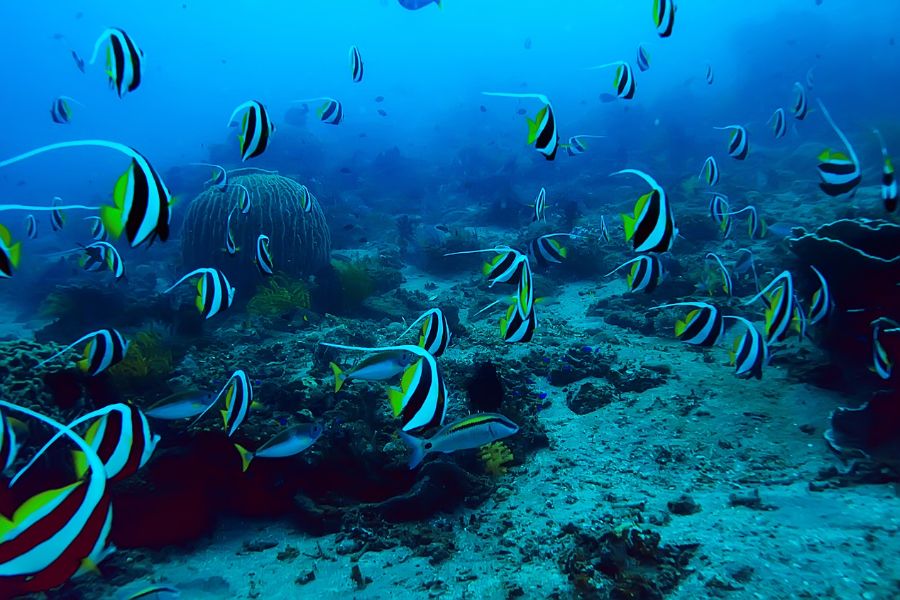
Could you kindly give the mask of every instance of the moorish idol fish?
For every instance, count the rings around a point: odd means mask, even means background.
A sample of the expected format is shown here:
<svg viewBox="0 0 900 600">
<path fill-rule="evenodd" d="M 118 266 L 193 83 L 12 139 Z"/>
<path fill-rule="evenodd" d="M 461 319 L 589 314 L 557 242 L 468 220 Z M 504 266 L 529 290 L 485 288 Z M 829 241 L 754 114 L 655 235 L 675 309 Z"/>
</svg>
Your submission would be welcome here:
<svg viewBox="0 0 900 600">
<path fill-rule="evenodd" d="M 235 108 L 228 121 L 228 127 L 232 124 L 239 113 L 244 112 L 241 122 L 241 132 L 238 137 L 242 161 L 259 156 L 266 150 L 271 136 L 275 131 L 275 125 L 271 121 L 266 109 L 262 103 L 254 100 L 249 100 Z"/>
<path fill-rule="evenodd" d="M 624 61 L 616 61 L 600 65 L 588 68 L 591 70 L 612 67 L 616 67 L 616 71 L 613 83 L 617 98 L 628 100 L 633 99 L 635 93 L 636 87 L 633 71 L 628 63 Z"/>
<path fill-rule="evenodd" d="M 714 73 L 711 66 L 708 62 L 706 66 L 706 71 L 705 78 L 708 85 L 712 85 L 714 82 Z"/>
<path fill-rule="evenodd" d="M 873 321 L 871 324 L 873 328 L 873 370 L 882 380 L 889 380 L 892 374 L 893 364 L 894 364 L 880 340 L 879 336 L 883 322 L 898 325 L 889 319 L 884 318 L 880 318 Z"/>
<path fill-rule="evenodd" d="M 435 358 L 426 350 L 417 346 L 407 345 L 372 348 L 324 343 L 322 345 L 334 348 L 372 353 L 399 351 L 409 352 L 419 358 L 403 371 L 399 388 L 391 387 L 388 391 L 389 400 L 394 416 L 400 418 L 402 432 L 409 432 L 427 430 L 442 424 L 447 410 L 447 390 Z"/>
<path fill-rule="evenodd" d="M 819 281 L 819 287 L 813 294 L 808 317 L 809 324 L 814 325 L 826 319 L 833 308 L 833 301 L 827 281 L 819 270 L 810 264 L 810 267 L 816 275 Z"/>
<path fill-rule="evenodd" d="M 59 96 L 52 103 L 50 111 L 52 122 L 59 124 L 67 124 L 71 121 L 72 115 L 72 110 L 69 103 L 72 102 L 80 105 L 75 99 L 68 96 Z"/>
<path fill-rule="evenodd" d="M 282 458 L 296 455 L 311 447 L 322 434 L 324 429 L 321 423 L 306 423 L 287 428 L 276 434 L 253 452 L 249 451 L 239 444 L 234 444 L 242 460 L 242 470 L 246 472 L 254 458 Z"/>
<path fill-rule="evenodd" d="M 531 341 L 537 325 L 536 312 L 533 301 L 529 307 L 516 300 L 509 307 L 505 315 L 500 319 L 499 324 L 500 334 L 505 343 L 527 343 Z"/>
<path fill-rule="evenodd" d="M 125 271 L 124 262 L 118 252 L 109 242 L 98 241 L 84 246 L 86 256 L 81 266 L 87 271 L 98 271 L 105 267 L 113 274 L 116 281 L 118 281 L 125 277 Z"/>
<path fill-rule="evenodd" d="M 784 109 L 779 107 L 775 111 L 769 121 L 772 127 L 774 139 L 778 139 L 782 138 L 786 135 L 787 128 Z"/>
<path fill-rule="evenodd" d="M 100 329 L 87 334 L 36 365 L 36 369 L 65 353 L 82 342 L 88 341 L 84 349 L 84 357 L 77 362 L 77 367 L 90 376 L 95 376 L 120 362 L 125 358 L 130 342 L 126 341 L 116 329 Z"/>
<path fill-rule="evenodd" d="M 600 216 L 599 233 L 599 239 L 606 242 L 610 242 L 610 236 L 605 219 L 603 215 Z"/>
<path fill-rule="evenodd" d="M 631 263 L 632 267 L 626 279 L 628 286 L 630 292 L 644 291 L 646 293 L 650 293 L 654 291 L 665 275 L 662 264 L 658 257 L 652 254 L 645 254 L 625 262 L 612 271 L 603 276 L 606 278 Z"/>
<path fill-rule="evenodd" d="M 200 162 L 189 163 L 193 166 L 204 166 L 213 168 L 211 179 L 205 182 L 205 185 L 213 187 L 221 191 L 225 188 L 228 182 L 228 176 L 227 171 L 223 166 L 216 164 Z"/>
<path fill-rule="evenodd" d="M 342 121 L 344 116 L 342 103 L 334 98 L 326 97 L 317 97 L 293 101 L 296 103 L 305 103 L 320 100 L 325 102 L 317 109 L 316 113 L 320 121 L 327 124 L 334 125 L 339 125 Z"/>
<path fill-rule="evenodd" d="M 819 155 L 818 173 L 821 180 L 819 186 L 827 195 L 834 197 L 853 191 L 861 180 L 861 168 L 856 153 L 846 137 L 834 122 L 821 100 L 817 100 L 825 118 L 843 143 L 849 155 L 827 149 Z"/>
<path fill-rule="evenodd" d="M 562 263 L 568 257 L 568 249 L 555 240 L 554 237 L 580 237 L 570 233 L 551 233 L 539 237 L 532 240 L 528 246 L 528 252 L 530 257 L 537 261 L 539 265 L 546 266 L 551 263 L 556 264 Z"/>
<path fill-rule="evenodd" d="M 13 243 L 11 234 L 5 226 L 0 225 L 0 278 L 8 278 L 12 277 L 14 269 L 19 266 L 21 255 L 21 242 Z"/>
<path fill-rule="evenodd" d="M 641 72 L 647 71 L 650 67 L 650 55 L 643 46 L 644 45 L 639 45 L 637 51 L 637 57 L 636 62 Z"/>
<path fill-rule="evenodd" d="M 315 197 L 309 190 L 307 186 L 301 184 L 301 189 L 299 198 L 302 211 L 308 213 L 312 211 L 313 205 L 315 201 Z"/>
<path fill-rule="evenodd" d="M 794 115 L 797 120 L 804 120 L 808 112 L 808 105 L 806 92 L 803 86 L 799 81 L 794 83 L 795 98 L 794 103 L 791 108 Z"/>
<path fill-rule="evenodd" d="M 109 233 L 117 239 L 124 232 L 131 246 L 136 247 L 146 242 L 151 243 L 157 238 L 165 242 L 169 236 L 170 208 L 173 201 L 163 181 L 147 159 L 135 150 L 122 144 L 101 140 L 78 140 L 47 145 L 0 162 L 1 168 L 40 154 L 60 149 L 89 146 L 109 148 L 127 156 L 131 159 L 130 166 L 117 181 L 113 193 L 114 206 L 100 206 L 100 216 Z M 98 209 L 79 205 L 53 207 L 57 210 L 68 209 Z M 3 205 L 0 209 L 23 208 L 17 205 Z M 27 207 L 39 210 L 47 210 L 36 207 Z"/>
<path fill-rule="evenodd" d="M 478 448 L 504 438 L 514 435 L 520 429 L 517 425 L 503 415 L 492 413 L 481 413 L 468 416 L 443 427 L 432 436 L 428 438 L 418 438 L 401 431 L 400 436 L 410 449 L 409 468 L 412 469 L 419 465 L 427 454 L 440 452 L 447 454 L 462 450 Z"/>
<path fill-rule="evenodd" d="M 38 225 L 35 217 L 31 214 L 27 215 L 25 220 L 26 234 L 29 239 L 36 239 L 38 236 Z"/>
<path fill-rule="evenodd" d="M 496 247 L 488 249 L 469 251 L 463 251 L 444 254 L 446 256 L 492 252 L 500 253 L 482 266 L 482 272 L 490 282 L 490 288 L 496 283 L 505 283 L 518 284 L 527 257 L 515 250 L 508 247 Z"/>
<path fill-rule="evenodd" d="M 633 169 L 623 169 L 610 175 L 629 174 L 637 175 L 650 185 L 651 191 L 639 198 L 635 206 L 633 215 L 622 214 L 626 242 L 631 240 L 635 252 L 653 252 L 662 253 L 670 250 L 678 233 L 674 220 L 674 216 L 665 191 L 651 176 L 641 171 Z"/>
<path fill-rule="evenodd" d="M 758 278 L 752 251 L 746 248 L 741 248 L 736 252 L 741 253 L 746 253 L 746 258 L 736 261 L 734 267 L 735 273 L 739 275 L 748 271 L 752 273 L 756 291 L 759 292 L 759 287 Z"/>
<path fill-rule="evenodd" d="M 770 356 L 766 341 L 754 326 L 747 320 L 741 317 L 726 315 L 723 319 L 731 319 L 742 323 L 746 329 L 744 334 L 735 339 L 730 356 L 730 362 L 735 368 L 735 375 L 740 378 L 747 378 L 754 377 L 758 379 L 762 379 L 762 370 L 768 363 Z"/>
<path fill-rule="evenodd" d="M 532 207 L 534 208 L 534 212 L 532 222 L 541 221 L 546 223 L 546 191 L 544 187 L 542 187 L 539 192 Z"/>
<path fill-rule="evenodd" d="M 587 150 L 588 146 L 582 139 L 595 138 L 604 138 L 607 136 L 584 134 L 581 134 L 569 137 L 565 148 L 569 156 L 573 156 L 581 154 Z"/>
<path fill-rule="evenodd" d="M 232 306 L 235 290 L 231 285 L 223 272 L 213 268 L 198 268 L 183 276 L 170 287 L 162 293 L 168 293 L 184 281 L 195 275 L 200 275 L 197 285 L 198 294 L 195 301 L 196 306 L 206 320 Z"/>
<path fill-rule="evenodd" d="M 0 527 L 4 532 L 0 539 L 0 589 L 11 597 L 34 592 L 48 591 L 63 584 L 84 566 L 96 568 L 96 561 L 108 556 L 107 542 L 111 521 L 111 506 L 103 463 L 94 451 L 80 436 L 56 421 L 29 409 L 0 400 L 0 407 L 29 416 L 50 426 L 69 438 L 85 456 L 88 468 L 82 479 L 62 487 L 41 491 L 24 502 L 16 509 L 11 518 L 0 517 Z"/>
<path fill-rule="evenodd" d="M 677 320 L 675 326 L 675 334 L 678 339 L 685 343 L 702 347 L 710 347 L 716 344 L 724 332 L 724 318 L 719 308 L 712 304 L 701 302 L 678 302 L 658 306 L 653 309 L 659 309 L 686 306 L 693 309 L 682 319 Z"/>
<path fill-rule="evenodd" d="M 364 72 L 364 65 L 358 48 L 355 45 L 350 47 L 349 56 L 352 80 L 354 83 L 358 83 L 362 81 Z"/>
<path fill-rule="evenodd" d="M 548 97 L 542 94 L 524 93 L 482 92 L 482 95 L 518 98 L 533 98 L 544 104 L 533 120 L 526 118 L 529 128 L 527 144 L 531 145 L 548 160 L 554 160 L 559 146 L 559 138 L 553 109 Z"/>
<path fill-rule="evenodd" d="M 730 209 L 727 196 L 718 192 L 706 192 L 711 195 L 709 203 L 708 213 L 713 222 L 720 226 L 727 217 L 728 217 Z"/>
<path fill-rule="evenodd" d="M 713 156 L 709 156 L 705 161 L 698 178 L 705 180 L 709 188 L 710 187 L 714 187 L 719 182 L 720 172 L 716 161 Z"/>
<path fill-rule="evenodd" d="M 65 223 L 65 216 L 59 207 L 62 201 L 61 197 L 55 196 L 53 199 L 51 207 L 51 229 L 55 232 L 61 231 L 64 227 Z"/>
<path fill-rule="evenodd" d="M 720 127 L 714 127 L 714 129 L 721 130 L 731 130 L 732 132 L 728 144 L 728 154 L 733 158 L 737 160 L 744 160 L 749 152 L 748 136 L 745 127 L 738 125 L 728 125 Z"/>
<path fill-rule="evenodd" d="M 887 152 L 886 146 L 882 137 L 878 129 L 873 129 L 874 133 L 878 137 L 884 162 L 882 171 L 881 194 L 885 209 L 889 212 L 896 210 L 898 202 L 898 188 L 891 159 Z"/>
<path fill-rule="evenodd" d="M 719 267 L 722 275 L 722 288 L 726 296 L 731 297 L 733 294 L 733 285 L 731 275 L 718 255 L 711 252 L 706 254 L 705 259 L 713 258 Z M 712 290 L 710 289 L 710 295 L 712 294 Z"/>
<path fill-rule="evenodd" d="M 229 212 L 226 220 L 225 239 L 224 252 L 230 256 L 234 256 L 238 251 L 231 227 L 231 219 L 236 207 L 233 207 Z"/>
<path fill-rule="evenodd" d="M 259 403 L 253 402 L 253 389 L 249 379 L 243 370 L 238 369 L 231 376 L 222 389 L 209 406 L 193 421 L 191 425 L 196 424 L 211 409 L 218 404 L 219 400 L 224 397 L 225 407 L 220 410 L 228 438 L 236 431 L 248 415 L 250 409 L 258 407 Z"/>
<path fill-rule="evenodd" d="M 434 308 L 425 312 L 412 323 L 399 337 L 403 336 L 421 321 L 423 321 L 418 341 L 418 346 L 424 349 L 436 358 L 440 357 L 449 345 L 451 338 L 451 333 L 448 320 L 440 308 Z"/>
<path fill-rule="evenodd" d="M 107 241 L 109 237 L 101 218 L 96 216 L 90 216 L 83 219 L 91 222 L 91 228 L 90 226 L 91 235 L 94 241 Z"/>
<path fill-rule="evenodd" d="M 66 429 L 71 430 L 84 423 L 92 421 L 83 438 L 104 464 L 107 479 L 111 482 L 121 480 L 135 473 L 149 461 L 160 439 L 159 435 L 152 434 L 146 416 L 137 408 L 129 404 L 117 403 L 86 414 L 69 423 Z M 35 458 L 43 454 L 55 441 L 63 436 L 64 432 L 59 432 L 49 440 L 28 464 L 19 471 L 10 483 L 10 488 L 34 464 Z M 87 472 L 89 467 L 86 453 L 79 451 L 73 452 L 76 476 L 83 477 Z"/>
<path fill-rule="evenodd" d="M 765 324 L 766 342 L 771 343 L 781 341 L 786 337 L 789 327 L 794 317 L 795 306 L 794 301 L 795 295 L 792 274 L 788 271 L 783 271 L 756 295 L 743 304 L 748 305 L 761 298 L 765 301 L 767 307 L 765 311 Z"/>
<path fill-rule="evenodd" d="M 416 359 L 416 355 L 406 350 L 400 349 L 392 349 L 366 355 L 347 371 L 343 371 L 335 362 L 329 363 L 335 378 L 335 392 L 340 391 L 346 381 L 353 379 L 368 381 L 382 381 L 391 379 L 403 373 Z M 330 344 L 322 344 L 330 347 Z"/>
<path fill-rule="evenodd" d="M 666 38 L 670 36 L 673 30 L 676 7 L 673 0 L 654 0 L 653 7 L 653 16 L 654 22 L 658 35 L 662 38 Z"/>
<path fill-rule="evenodd" d="M 0 474 L 11 468 L 17 457 L 20 446 L 20 442 L 17 437 L 16 429 L 19 422 L 11 417 L 4 414 L 4 410 L 0 409 Z"/>
<path fill-rule="evenodd" d="M 764 218 L 760 217 L 756 208 L 752 205 L 747 205 L 749 206 L 729 214 L 729 216 L 735 216 L 744 212 L 748 212 L 748 235 L 751 240 L 755 240 L 764 238 L 768 231 L 767 225 Z"/>
<path fill-rule="evenodd" d="M 130 36 L 122 30 L 117 28 L 110 28 L 105 30 L 97 40 L 89 64 L 94 64 L 101 46 L 105 41 L 109 41 L 106 57 L 106 72 L 111 87 L 115 89 L 119 98 L 123 98 L 126 93 L 136 91 L 142 80 L 143 52 L 139 49 Z"/>
<path fill-rule="evenodd" d="M 271 253 L 269 247 L 269 237 L 261 233 L 256 240 L 256 249 L 255 262 L 261 274 L 265 276 L 273 275 L 274 270 Z"/>
</svg>

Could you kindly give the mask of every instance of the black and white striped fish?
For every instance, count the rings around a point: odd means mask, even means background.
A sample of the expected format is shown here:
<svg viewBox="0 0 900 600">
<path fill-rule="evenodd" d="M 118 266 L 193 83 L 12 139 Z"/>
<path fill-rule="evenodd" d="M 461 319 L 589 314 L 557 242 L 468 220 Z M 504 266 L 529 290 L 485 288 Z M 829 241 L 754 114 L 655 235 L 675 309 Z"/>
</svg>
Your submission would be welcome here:
<svg viewBox="0 0 900 600">
<path fill-rule="evenodd" d="M 237 115 L 243 111 L 243 116 L 241 122 L 241 132 L 238 137 L 242 161 L 259 156 L 265 151 L 272 135 L 275 131 L 274 123 L 270 119 L 267 111 L 263 104 L 254 100 L 249 100 L 235 108 L 228 121 L 229 126 L 233 123 Z"/>
<path fill-rule="evenodd" d="M 67 124 L 71 121 L 72 115 L 72 109 L 69 102 L 75 102 L 75 100 L 68 96 L 58 96 L 53 102 L 50 111 L 52 122 L 59 124 Z"/>
<path fill-rule="evenodd" d="M 335 347 L 349 349 L 361 349 L 373 352 L 393 350 L 407 350 L 420 358 L 404 371 L 399 388 L 391 387 L 388 391 L 389 402 L 395 417 L 399 417 L 402 431 L 407 432 L 428 430 L 441 425 L 446 414 L 448 404 L 446 386 L 435 358 L 424 349 L 417 346 L 401 346 L 377 348 L 362 348 L 342 346 Z"/>
<path fill-rule="evenodd" d="M 820 180 L 819 187 L 828 195 L 833 197 L 852 192 L 861 181 L 861 167 L 855 151 L 842 131 L 837 127 L 823 103 L 819 100 L 817 101 L 826 119 L 844 145 L 849 155 L 827 149 L 818 156 L 819 163 L 817 167 Z"/>
<path fill-rule="evenodd" d="M 424 349 L 436 358 L 440 357 L 446 350 L 450 342 L 452 335 L 450 329 L 448 320 L 440 308 L 434 308 L 425 312 L 412 323 L 399 337 L 403 336 L 420 322 L 422 322 L 421 328 L 418 340 L 418 346 Z"/>
<path fill-rule="evenodd" d="M 568 249 L 552 238 L 561 236 L 570 237 L 574 237 L 573 234 L 565 233 L 553 233 L 538 237 L 529 242 L 528 249 L 529 256 L 542 266 L 546 266 L 551 263 L 556 264 L 562 263 L 568 256 Z"/>
<path fill-rule="evenodd" d="M 503 283 L 518 284 L 528 258 L 516 250 L 503 246 L 483 250 L 463 251 L 444 254 L 444 256 L 451 256 L 495 252 L 499 254 L 484 263 L 482 267 L 482 272 L 490 282 L 490 288 L 496 283 Z"/>
<path fill-rule="evenodd" d="M 269 236 L 260 233 L 256 241 L 256 247 L 255 262 L 261 274 L 265 276 L 273 275 L 274 271 L 272 258 L 269 246 Z"/>
<path fill-rule="evenodd" d="M 808 318 L 809 324 L 814 325 L 827 319 L 830 313 L 833 308 L 834 304 L 827 281 L 819 270 L 810 264 L 810 267 L 816 275 L 819 281 L 819 288 L 813 293 Z"/>
<path fill-rule="evenodd" d="M 769 121 L 772 127 L 774 139 L 778 139 L 782 138 L 786 135 L 787 128 L 784 109 L 782 108 L 778 108 L 774 112 Z"/>
<path fill-rule="evenodd" d="M 605 242 L 609 242 L 611 238 L 608 229 L 605 218 L 602 214 L 599 220 L 599 239 Z"/>
<path fill-rule="evenodd" d="M 86 564 L 99 562 L 113 550 L 107 544 L 112 514 L 104 465 L 94 451 L 80 436 L 58 422 L 32 410 L 0 400 L 0 405 L 5 411 L 21 413 L 40 421 L 65 435 L 86 455 L 89 468 L 84 477 L 60 488 L 43 489 L 20 504 L 6 524 L 4 534 L 0 539 L 0 585 L 6 598 L 34 592 L 46 592 L 64 584 Z"/>
<path fill-rule="evenodd" d="M 717 192 L 708 192 L 711 196 L 710 198 L 708 212 L 710 217 L 716 225 L 721 226 L 728 216 L 730 211 L 730 207 L 728 201 L 728 197 L 724 194 Z"/>
<path fill-rule="evenodd" d="M 722 279 L 722 289 L 726 296 L 731 297 L 733 294 L 733 284 L 731 275 L 719 256 L 714 253 L 710 252 L 706 254 L 705 258 L 708 259 L 712 258 L 717 264 L 720 270 Z M 712 295 L 712 289 L 708 290 Z"/>
<path fill-rule="evenodd" d="M 710 64 L 707 62 L 706 69 L 705 78 L 708 85 L 713 85 L 715 77 L 714 76 L 714 72 Z"/>
<path fill-rule="evenodd" d="M 732 214 L 733 216 L 744 212 L 748 212 L 748 235 L 751 240 L 755 240 L 764 238 L 768 232 L 768 228 L 765 219 L 759 216 L 757 209 L 754 206 L 750 205 Z"/>
<path fill-rule="evenodd" d="M 733 228 L 734 220 L 731 215 L 725 215 L 722 221 L 719 225 L 720 234 L 723 240 L 730 238 Z"/>
<path fill-rule="evenodd" d="M 505 315 L 500 319 L 499 326 L 501 336 L 506 343 L 527 343 L 532 340 L 537 324 L 535 307 L 533 303 L 523 317 L 521 307 L 517 302 L 510 305 Z"/>
<path fill-rule="evenodd" d="M 47 145 L 0 162 L 0 168 L 52 150 L 80 147 L 102 147 L 114 150 L 129 157 L 131 161 L 130 166 L 117 181 L 113 193 L 114 206 L 103 206 L 100 210 L 100 216 L 109 233 L 117 239 L 124 232 L 131 246 L 136 247 L 146 242 L 151 243 L 157 238 L 164 242 L 168 239 L 169 231 L 171 197 L 164 183 L 150 163 L 134 149 L 119 143 L 102 140 L 78 140 Z"/>
<path fill-rule="evenodd" d="M 61 231 L 64 227 L 65 223 L 65 216 L 63 212 L 55 207 L 62 203 L 62 200 L 59 196 L 53 197 L 52 204 L 53 208 L 50 215 L 51 225 L 51 229 L 55 232 Z"/>
<path fill-rule="evenodd" d="M 790 271 L 783 271 L 755 296 L 743 304 L 748 305 L 761 298 L 765 301 L 766 306 L 765 315 L 765 324 L 766 342 L 771 343 L 781 341 L 786 337 L 795 313 L 795 299 L 793 279 Z"/>
<path fill-rule="evenodd" d="M 539 221 L 546 222 L 546 190 L 542 186 L 532 206 L 534 210 L 532 221 Z"/>
<path fill-rule="evenodd" d="M 611 275 L 626 266 L 630 264 L 632 267 L 626 279 L 627 284 L 630 292 L 644 291 L 646 293 L 652 293 L 663 279 L 665 274 L 662 264 L 658 257 L 653 254 L 644 254 L 625 262 L 612 271 L 603 276 L 606 277 Z"/>
<path fill-rule="evenodd" d="M 731 157 L 737 160 L 744 160 L 749 152 L 749 147 L 747 131 L 743 126 L 737 125 L 730 125 L 721 127 L 714 127 L 714 129 L 721 130 L 730 130 L 732 131 L 728 144 L 728 152 Z"/>
<path fill-rule="evenodd" d="M 882 380 L 887 380 L 891 379 L 894 362 L 890 357 L 879 336 L 882 330 L 884 322 L 894 324 L 890 319 L 880 318 L 872 322 L 873 332 L 872 346 L 873 348 L 873 370 Z"/>
<path fill-rule="evenodd" d="M 650 65 L 650 55 L 642 45 L 638 45 L 636 62 L 641 72 L 649 71 Z"/>
<path fill-rule="evenodd" d="M 546 160 L 554 160 L 559 147 L 559 138 L 553 109 L 548 97 L 542 94 L 528 93 L 482 92 L 483 95 L 516 98 L 531 98 L 536 99 L 543 104 L 534 119 L 526 118 L 528 126 L 528 144 L 533 146 Z"/>
<path fill-rule="evenodd" d="M 6 414 L 0 408 L 0 475 L 11 468 L 15 462 L 21 445 L 16 432 L 16 428 L 11 417 Z"/>
<path fill-rule="evenodd" d="M 879 139 L 883 159 L 883 163 L 881 187 L 881 195 L 885 208 L 889 212 L 894 212 L 898 204 L 898 187 L 891 159 L 887 152 L 886 146 L 879 130 L 875 129 L 874 132 Z"/>
<path fill-rule="evenodd" d="M 201 162 L 189 163 L 194 166 L 198 166 L 211 167 L 213 170 L 210 179 L 203 184 L 223 192 L 228 183 L 228 172 L 224 167 L 218 164 Z"/>
<path fill-rule="evenodd" d="M 103 241 L 97 241 L 84 246 L 86 256 L 82 266 L 87 271 L 96 271 L 106 268 L 113 273 L 115 280 L 118 281 L 125 277 L 125 269 L 124 262 L 116 249 L 110 243 Z"/>
<path fill-rule="evenodd" d="M 231 285 L 223 272 L 213 268 L 197 268 L 182 277 L 162 293 L 167 293 L 189 278 L 196 275 L 200 275 L 197 287 L 198 294 L 195 300 L 195 305 L 204 317 L 208 319 L 232 306 L 235 290 Z"/>
<path fill-rule="evenodd" d="M 569 137 L 565 147 L 568 155 L 573 156 L 583 154 L 588 148 L 588 144 L 582 140 L 592 138 L 603 138 L 606 136 L 585 134 L 581 134 Z"/>
<path fill-rule="evenodd" d="M 735 339 L 730 355 L 731 363 L 735 368 L 735 375 L 740 378 L 747 378 L 754 377 L 758 379 L 762 379 L 762 370 L 768 363 L 770 357 L 767 343 L 762 334 L 747 320 L 742 317 L 726 315 L 724 319 L 731 319 L 742 323 L 746 329 L 743 334 Z"/>
<path fill-rule="evenodd" d="M 306 185 L 301 185 L 300 195 L 299 198 L 301 209 L 304 213 L 311 213 L 315 200 L 315 198 Z"/>
<path fill-rule="evenodd" d="M 588 68 L 591 69 L 601 69 L 611 67 L 616 68 L 613 84 L 614 89 L 617 97 L 621 99 L 630 100 L 634 98 L 636 87 L 634 75 L 630 65 L 624 61 L 617 61 Z"/>
<path fill-rule="evenodd" d="M 808 104 L 806 90 L 800 82 L 795 82 L 794 85 L 795 96 L 794 103 L 791 108 L 794 116 L 797 120 L 804 120 L 808 112 Z"/>
<path fill-rule="evenodd" d="M 253 390 L 251 382 L 243 370 L 238 369 L 231 376 L 222 389 L 208 407 L 193 421 L 192 425 L 199 421 L 213 408 L 219 404 L 220 399 L 224 399 L 224 408 L 220 410 L 228 438 L 233 435 L 249 414 L 250 409 L 259 406 L 253 399 Z"/>
<path fill-rule="evenodd" d="M 235 209 L 237 209 L 234 206 L 229 212 L 226 221 L 224 250 L 227 255 L 234 256 L 238 250 L 231 227 L 231 219 Z"/>
<path fill-rule="evenodd" d="M 720 174 L 716 160 L 713 156 L 709 156 L 705 161 L 698 178 L 706 181 L 708 187 L 714 187 L 719 182 Z"/>
<path fill-rule="evenodd" d="M 343 119 L 343 108 L 341 102 L 332 98 L 326 98 L 324 102 L 317 111 L 318 118 L 324 123 L 332 125 L 339 125 Z"/>
<path fill-rule="evenodd" d="M 355 45 L 350 47 L 349 56 L 352 80 L 354 83 L 358 83 L 362 81 L 364 72 L 364 65 L 358 48 Z"/>
<path fill-rule="evenodd" d="M 678 339 L 685 343 L 702 347 L 710 347 L 716 344 L 724 333 L 724 319 L 720 309 L 714 305 L 702 302 L 677 302 L 654 307 L 658 309 L 686 306 L 693 309 L 682 319 L 677 320 L 675 326 L 675 334 Z"/>
<path fill-rule="evenodd" d="M 86 334 L 50 357 L 39 363 L 34 368 L 38 368 L 70 350 L 82 342 L 87 341 L 84 351 L 84 358 L 77 362 L 78 368 L 90 376 L 95 376 L 122 361 L 127 353 L 129 343 L 116 329 L 101 329 Z"/>
<path fill-rule="evenodd" d="M 90 216 L 83 219 L 91 222 L 90 229 L 91 236 L 94 241 L 106 241 L 109 239 L 109 235 L 100 217 L 96 216 Z"/>
<path fill-rule="evenodd" d="M 39 233 L 37 221 L 33 214 L 27 215 L 25 220 L 26 236 L 30 239 L 36 239 Z"/>
<path fill-rule="evenodd" d="M 22 242 L 13 242 L 11 234 L 6 227 L 0 224 L 0 279 L 11 278 L 13 274 L 14 269 L 18 267 L 21 259 L 21 252 Z"/>
<path fill-rule="evenodd" d="M 136 91 L 142 80 L 143 53 L 128 34 L 123 30 L 116 28 L 110 28 L 105 30 L 97 40 L 89 64 L 94 64 L 101 46 L 105 41 L 109 42 L 106 55 L 106 73 L 111 87 L 115 89 L 119 98 L 130 92 Z"/>
<path fill-rule="evenodd" d="M 662 38 L 668 38 L 672 33 L 676 9 L 674 0 L 654 0 L 653 7 L 653 16 L 654 22 L 658 35 Z"/>
<path fill-rule="evenodd" d="M 633 174 L 638 176 L 651 186 L 651 191 L 639 198 L 635 206 L 633 215 L 622 214 L 626 242 L 631 240 L 635 252 L 653 252 L 662 253 L 670 250 L 678 233 L 674 218 L 673 212 L 665 191 L 656 181 L 653 177 L 641 171 L 633 169 L 623 169 L 610 175 L 627 174 Z"/>
</svg>

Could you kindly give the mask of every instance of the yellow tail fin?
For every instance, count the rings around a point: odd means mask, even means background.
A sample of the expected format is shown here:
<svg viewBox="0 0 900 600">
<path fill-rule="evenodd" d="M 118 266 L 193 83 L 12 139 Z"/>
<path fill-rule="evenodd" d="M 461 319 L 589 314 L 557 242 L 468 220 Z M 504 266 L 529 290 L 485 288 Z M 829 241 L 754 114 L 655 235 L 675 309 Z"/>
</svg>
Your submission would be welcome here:
<svg viewBox="0 0 900 600">
<path fill-rule="evenodd" d="M 336 394 L 341 388 L 346 380 L 346 376 L 341 369 L 336 363 L 332 362 L 331 361 L 330 366 L 333 372 L 335 381 L 334 388 Z"/>
<path fill-rule="evenodd" d="M 252 452 L 250 452 L 240 445 L 235 443 L 234 445 L 239 454 L 241 458 L 242 464 L 242 471 L 246 472 L 254 456 Z"/>
</svg>

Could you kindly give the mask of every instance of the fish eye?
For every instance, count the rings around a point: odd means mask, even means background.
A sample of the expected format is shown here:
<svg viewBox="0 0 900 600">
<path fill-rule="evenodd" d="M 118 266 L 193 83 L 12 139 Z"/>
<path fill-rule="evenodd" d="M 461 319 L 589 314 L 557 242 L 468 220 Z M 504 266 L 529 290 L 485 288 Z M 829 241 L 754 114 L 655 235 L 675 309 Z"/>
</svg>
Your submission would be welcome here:
<svg viewBox="0 0 900 600">
<path fill-rule="evenodd" d="M 430 450 L 433 446 L 434 445 L 430 442 L 427 442 L 424 446 L 424 447 L 426 450 Z"/>
</svg>

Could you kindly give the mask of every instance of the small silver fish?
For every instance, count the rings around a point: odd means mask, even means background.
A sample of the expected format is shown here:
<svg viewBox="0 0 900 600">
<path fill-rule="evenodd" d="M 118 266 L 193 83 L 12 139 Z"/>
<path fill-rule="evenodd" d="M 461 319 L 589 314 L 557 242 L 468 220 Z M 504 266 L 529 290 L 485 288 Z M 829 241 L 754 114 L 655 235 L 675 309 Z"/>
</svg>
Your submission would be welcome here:
<svg viewBox="0 0 900 600">
<path fill-rule="evenodd" d="M 239 444 L 234 444 L 242 460 L 242 468 L 245 472 L 254 458 L 280 458 L 292 456 L 300 453 L 307 449 L 316 442 L 323 432 L 323 426 L 319 423 L 307 423 L 290 427 L 278 433 L 253 452 L 249 451 Z"/>
<path fill-rule="evenodd" d="M 199 390 L 189 390 L 171 395 L 157 402 L 143 412 L 146 416 L 160 420 L 177 420 L 196 417 L 202 413 L 214 400 L 215 394 Z"/>
<path fill-rule="evenodd" d="M 330 363 L 335 379 L 335 392 L 339 391 L 345 382 L 350 379 L 358 379 L 368 381 L 381 381 L 390 379 L 404 372 L 414 361 L 416 357 L 406 350 L 390 350 L 367 355 L 355 364 L 350 370 L 345 372 L 335 363 Z"/>
</svg>

